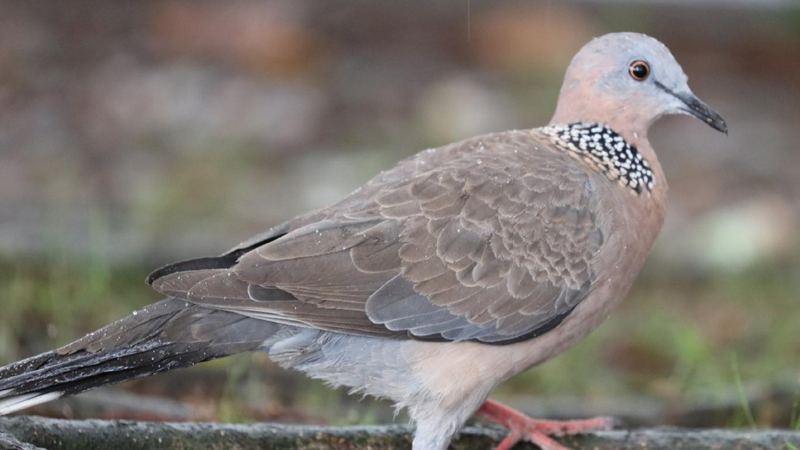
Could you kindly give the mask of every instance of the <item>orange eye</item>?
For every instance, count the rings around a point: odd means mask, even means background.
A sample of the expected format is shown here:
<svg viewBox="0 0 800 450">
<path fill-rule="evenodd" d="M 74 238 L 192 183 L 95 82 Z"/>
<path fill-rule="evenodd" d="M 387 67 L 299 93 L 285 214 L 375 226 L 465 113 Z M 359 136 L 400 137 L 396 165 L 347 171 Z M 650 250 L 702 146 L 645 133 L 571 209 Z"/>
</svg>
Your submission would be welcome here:
<svg viewBox="0 0 800 450">
<path fill-rule="evenodd" d="M 644 61 L 635 61 L 630 65 L 629 70 L 631 77 L 638 81 L 643 81 L 649 76 L 650 72 L 650 67 L 648 63 Z"/>
</svg>

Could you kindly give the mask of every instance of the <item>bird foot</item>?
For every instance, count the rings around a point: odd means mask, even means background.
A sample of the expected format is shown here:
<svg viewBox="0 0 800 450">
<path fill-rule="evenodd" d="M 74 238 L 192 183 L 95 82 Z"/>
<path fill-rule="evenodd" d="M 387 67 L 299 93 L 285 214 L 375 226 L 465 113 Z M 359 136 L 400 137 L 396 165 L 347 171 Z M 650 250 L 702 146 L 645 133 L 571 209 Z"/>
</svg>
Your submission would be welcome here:
<svg viewBox="0 0 800 450">
<path fill-rule="evenodd" d="M 538 446 L 543 450 L 571 450 L 552 439 L 551 436 L 559 436 L 579 434 L 597 430 L 609 430 L 618 425 L 617 420 L 612 418 L 601 417 L 584 420 L 566 421 L 534 420 L 518 411 L 488 399 L 479 409 L 476 414 L 484 418 L 501 425 L 509 429 L 509 435 L 497 446 L 495 450 L 509 450 L 517 443 L 521 441 L 528 441 Z"/>
</svg>

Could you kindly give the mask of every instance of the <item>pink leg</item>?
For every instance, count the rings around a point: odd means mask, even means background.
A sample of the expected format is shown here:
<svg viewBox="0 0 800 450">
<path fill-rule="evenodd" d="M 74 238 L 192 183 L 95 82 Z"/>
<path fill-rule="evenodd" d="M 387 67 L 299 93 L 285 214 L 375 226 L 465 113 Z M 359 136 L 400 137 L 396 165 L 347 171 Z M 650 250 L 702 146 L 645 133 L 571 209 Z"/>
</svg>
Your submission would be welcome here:
<svg viewBox="0 0 800 450">
<path fill-rule="evenodd" d="M 524 440 L 535 444 L 543 450 L 570 450 L 552 439 L 548 436 L 560 436 L 583 433 L 595 430 L 605 430 L 612 429 L 614 425 L 614 419 L 608 418 L 594 418 L 586 420 L 562 421 L 534 420 L 511 408 L 488 399 L 478 410 L 476 414 L 484 418 L 501 425 L 509 429 L 509 434 L 498 446 L 495 450 L 509 450 L 518 442 Z"/>
</svg>

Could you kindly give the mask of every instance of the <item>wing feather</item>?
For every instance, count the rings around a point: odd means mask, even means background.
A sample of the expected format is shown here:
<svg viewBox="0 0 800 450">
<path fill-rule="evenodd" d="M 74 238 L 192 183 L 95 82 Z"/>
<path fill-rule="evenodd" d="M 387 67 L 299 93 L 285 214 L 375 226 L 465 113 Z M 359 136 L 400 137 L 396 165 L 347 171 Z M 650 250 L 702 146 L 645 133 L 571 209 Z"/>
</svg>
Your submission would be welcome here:
<svg viewBox="0 0 800 450">
<path fill-rule="evenodd" d="M 203 305 L 267 320 L 334 331 L 386 337 L 405 337 L 505 344 L 535 337 L 557 326 L 590 292 L 599 269 L 593 263 L 605 240 L 598 211 L 592 208 L 596 188 L 592 174 L 566 155 L 541 148 L 547 143 L 535 133 L 511 132 L 493 135 L 420 154 L 383 173 L 339 203 L 306 215 L 255 242 L 242 254 L 226 268 L 219 261 L 198 270 L 166 274 L 152 283 L 159 291 Z"/>
</svg>

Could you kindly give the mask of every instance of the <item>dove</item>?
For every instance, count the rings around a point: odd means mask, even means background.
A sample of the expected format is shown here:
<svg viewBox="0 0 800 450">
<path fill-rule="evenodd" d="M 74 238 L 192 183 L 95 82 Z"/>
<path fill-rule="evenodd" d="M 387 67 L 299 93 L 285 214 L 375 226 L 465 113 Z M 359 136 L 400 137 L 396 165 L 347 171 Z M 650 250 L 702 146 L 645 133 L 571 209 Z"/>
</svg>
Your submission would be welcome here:
<svg viewBox="0 0 800 450">
<path fill-rule="evenodd" d="M 686 113 L 727 134 L 726 122 L 690 91 L 684 71 L 664 44 L 643 34 L 613 33 L 592 40 L 577 53 L 566 72 L 553 120 L 545 127 L 488 134 L 420 152 L 385 171 L 337 203 L 300 215 L 239 244 L 223 254 L 170 264 L 152 273 L 147 280 L 164 299 L 64 347 L 0 368 L 0 416 L 54 399 L 243 352 L 265 352 L 279 364 L 352 391 L 390 399 L 416 422 L 413 450 L 444 450 L 469 418 L 475 414 L 510 429 L 497 450 L 506 450 L 523 439 L 547 450 L 565 449 L 552 437 L 612 427 L 608 417 L 566 422 L 534 420 L 487 397 L 500 383 L 567 350 L 594 330 L 626 296 L 661 230 L 666 214 L 667 181 L 648 137 L 648 129 L 661 115 Z"/>
</svg>

